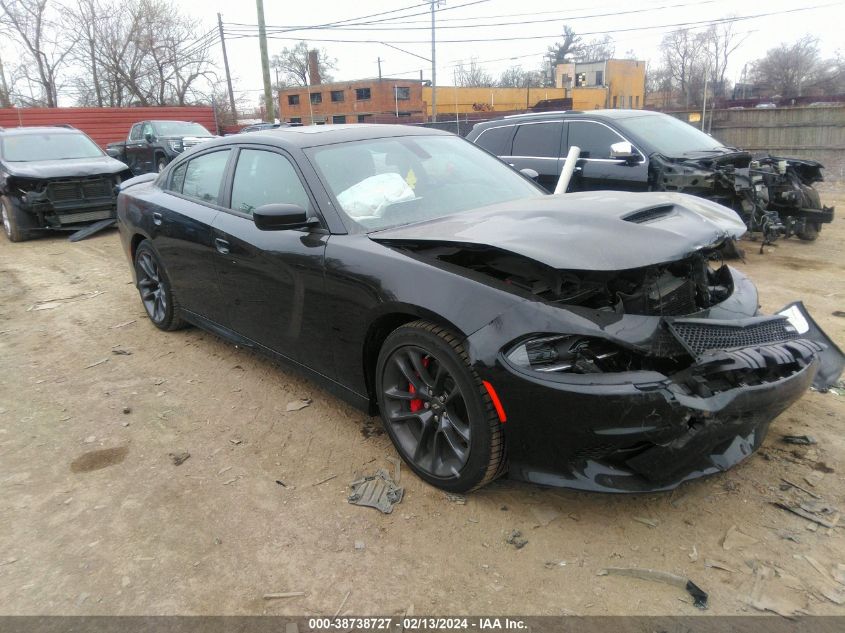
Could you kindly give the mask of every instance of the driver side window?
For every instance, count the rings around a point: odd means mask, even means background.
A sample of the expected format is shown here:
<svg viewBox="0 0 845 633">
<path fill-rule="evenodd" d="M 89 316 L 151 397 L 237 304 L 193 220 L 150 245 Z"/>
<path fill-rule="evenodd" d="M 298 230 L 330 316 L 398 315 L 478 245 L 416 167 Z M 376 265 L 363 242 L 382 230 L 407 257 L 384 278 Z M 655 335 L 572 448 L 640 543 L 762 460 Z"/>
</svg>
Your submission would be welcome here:
<svg viewBox="0 0 845 633">
<path fill-rule="evenodd" d="M 625 141 L 618 133 L 602 124 L 586 121 L 569 121 L 568 146 L 578 146 L 581 151 L 580 158 L 591 159 L 610 159 L 610 145 Z"/>
<path fill-rule="evenodd" d="M 283 155 L 270 151 L 251 149 L 242 149 L 239 154 L 232 187 L 231 208 L 242 213 L 251 214 L 256 208 L 268 204 L 293 204 L 298 205 L 307 211 L 311 210 L 309 198 L 299 176 L 288 159 Z"/>
</svg>

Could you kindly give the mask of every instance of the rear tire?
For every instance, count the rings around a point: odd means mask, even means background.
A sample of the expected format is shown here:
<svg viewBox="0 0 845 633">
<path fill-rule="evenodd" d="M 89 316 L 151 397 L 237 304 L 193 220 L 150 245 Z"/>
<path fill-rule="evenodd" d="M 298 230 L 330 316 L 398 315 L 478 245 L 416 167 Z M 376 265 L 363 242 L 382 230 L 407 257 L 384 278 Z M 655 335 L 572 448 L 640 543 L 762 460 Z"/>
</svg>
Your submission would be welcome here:
<svg viewBox="0 0 845 633">
<path fill-rule="evenodd" d="M 134 262 L 138 289 L 143 305 L 148 316 L 155 326 L 166 331 L 172 331 L 185 327 L 186 323 L 179 315 L 179 307 L 165 269 L 158 256 L 149 241 L 145 240 L 138 245 L 135 255 Z"/>
<path fill-rule="evenodd" d="M 425 321 L 415 321 L 397 329 L 388 336 L 381 349 L 377 363 L 375 384 L 381 416 L 386 430 L 398 452 L 413 471 L 429 484 L 450 492 L 467 492 L 488 484 L 504 472 L 505 458 L 504 439 L 500 421 L 486 388 L 470 364 L 468 356 L 458 337 L 449 330 Z"/>
<path fill-rule="evenodd" d="M 32 224 L 32 218 L 18 207 L 12 199 L 3 195 L 0 199 L 0 220 L 2 221 L 3 231 L 9 241 L 14 242 L 21 242 L 33 238 L 32 231 L 27 230 Z"/>
</svg>

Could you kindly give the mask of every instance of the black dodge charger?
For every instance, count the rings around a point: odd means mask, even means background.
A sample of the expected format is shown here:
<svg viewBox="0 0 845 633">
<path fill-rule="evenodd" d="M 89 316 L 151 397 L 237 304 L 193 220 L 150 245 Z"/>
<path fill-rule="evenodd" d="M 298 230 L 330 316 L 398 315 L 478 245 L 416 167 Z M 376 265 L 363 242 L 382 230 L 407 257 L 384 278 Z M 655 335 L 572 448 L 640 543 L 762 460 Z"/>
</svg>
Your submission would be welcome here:
<svg viewBox="0 0 845 633">
<path fill-rule="evenodd" d="M 731 467 L 759 447 L 771 421 L 817 381 L 836 379 L 842 356 L 797 303 L 782 315 L 761 316 L 755 286 L 741 273 L 720 262 L 721 254 L 746 228 L 733 210 L 684 194 L 599 192 L 552 196 L 495 157 L 453 134 L 407 127 L 358 125 L 346 127 L 317 126 L 265 131 L 214 140 L 180 156 L 163 171 L 126 181 L 118 200 L 118 225 L 145 309 L 156 327 L 166 331 L 193 324 L 297 367 L 340 396 L 380 417 L 398 452 L 420 478 L 449 491 L 469 491 L 503 475 L 544 484 L 613 491 L 658 490 Z"/>
</svg>

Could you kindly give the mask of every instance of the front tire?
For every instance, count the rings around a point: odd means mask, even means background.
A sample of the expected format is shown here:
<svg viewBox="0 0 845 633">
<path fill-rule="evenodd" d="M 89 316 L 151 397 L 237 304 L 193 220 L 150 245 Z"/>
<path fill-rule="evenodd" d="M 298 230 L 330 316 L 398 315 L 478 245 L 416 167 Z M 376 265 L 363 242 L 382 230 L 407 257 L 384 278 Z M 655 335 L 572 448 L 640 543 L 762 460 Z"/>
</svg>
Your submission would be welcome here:
<svg viewBox="0 0 845 633">
<path fill-rule="evenodd" d="M 381 416 L 389 436 L 402 458 L 417 475 L 430 484 L 450 492 L 465 492 L 479 488 L 491 482 L 503 472 L 505 459 L 504 440 L 500 422 L 487 390 L 471 365 L 466 351 L 456 335 L 444 328 L 425 321 L 417 321 L 398 328 L 387 337 L 379 354 L 375 384 Z"/>
<path fill-rule="evenodd" d="M 180 329 L 186 325 L 179 315 L 179 308 L 165 269 L 161 263 L 157 254 L 149 242 L 145 240 L 140 243 L 136 251 L 134 260 L 137 284 L 143 305 L 148 316 L 155 326 L 162 330 L 169 331 Z"/>
<path fill-rule="evenodd" d="M 156 164 L 157 172 L 160 173 L 165 169 L 169 162 L 166 157 L 160 155 L 157 159 Z"/>
<path fill-rule="evenodd" d="M 30 239 L 33 235 L 26 228 L 31 221 L 22 210 L 19 209 L 12 199 L 3 195 L 0 199 L 0 220 L 2 220 L 3 231 L 9 241 L 14 242 L 21 242 Z"/>
<path fill-rule="evenodd" d="M 796 234 L 802 241 L 814 241 L 818 238 L 819 232 L 821 229 L 821 223 L 815 222 L 806 222 L 803 229 Z"/>
</svg>

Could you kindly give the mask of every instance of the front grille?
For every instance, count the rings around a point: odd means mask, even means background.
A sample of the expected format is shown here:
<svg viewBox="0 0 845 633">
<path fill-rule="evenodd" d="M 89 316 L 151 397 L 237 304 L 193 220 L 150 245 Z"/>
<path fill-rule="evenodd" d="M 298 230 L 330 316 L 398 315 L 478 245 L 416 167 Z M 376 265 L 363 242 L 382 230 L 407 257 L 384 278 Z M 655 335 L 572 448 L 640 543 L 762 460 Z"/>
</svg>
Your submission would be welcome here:
<svg viewBox="0 0 845 633">
<path fill-rule="evenodd" d="M 52 203 L 64 204 L 70 202 L 83 202 L 95 200 L 107 199 L 112 197 L 113 184 L 110 178 L 93 178 L 91 179 L 73 180 L 52 182 L 47 185 L 47 197 Z"/>
<path fill-rule="evenodd" d="M 710 350 L 725 350 L 763 345 L 791 340 L 798 337 L 798 333 L 785 317 L 765 317 L 744 323 L 732 324 L 728 322 L 710 322 L 699 320 L 668 320 L 668 327 L 683 346 L 695 356 Z"/>
</svg>

